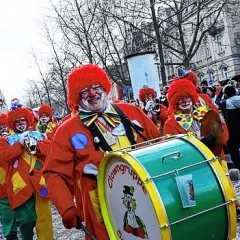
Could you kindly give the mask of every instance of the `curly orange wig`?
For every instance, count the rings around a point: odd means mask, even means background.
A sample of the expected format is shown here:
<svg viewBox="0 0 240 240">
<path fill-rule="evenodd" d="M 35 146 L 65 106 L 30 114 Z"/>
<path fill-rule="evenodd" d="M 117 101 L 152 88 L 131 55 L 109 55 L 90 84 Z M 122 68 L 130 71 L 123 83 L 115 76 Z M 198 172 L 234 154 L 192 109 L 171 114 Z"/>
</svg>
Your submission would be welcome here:
<svg viewBox="0 0 240 240">
<path fill-rule="evenodd" d="M 26 108 L 24 107 L 20 107 L 22 108 L 17 108 L 8 112 L 7 122 L 6 123 L 7 127 L 11 130 L 14 130 L 14 124 L 17 119 L 24 117 L 26 120 L 29 128 L 33 123 L 34 119 L 34 116 L 32 112 Z"/>
<path fill-rule="evenodd" d="M 151 94 L 154 99 L 155 97 L 155 90 L 153 88 L 149 88 L 149 87 L 147 88 L 143 88 L 139 89 L 139 98 L 142 102 L 146 102 L 145 101 L 146 96 L 149 96 Z"/>
<path fill-rule="evenodd" d="M 0 113 L 0 124 L 6 124 L 7 118 L 7 114 L 5 113 Z"/>
<path fill-rule="evenodd" d="M 193 105 L 197 103 L 198 101 L 198 97 L 199 97 L 195 87 L 190 81 L 183 78 L 183 79 L 176 81 L 175 81 L 171 84 L 170 85 L 167 96 L 169 104 L 169 113 L 175 112 L 178 108 L 178 98 L 182 96 L 186 96 L 186 95 L 190 96 L 193 102 Z"/>
<path fill-rule="evenodd" d="M 189 81 L 195 85 L 196 87 L 198 83 L 198 78 L 195 72 L 194 72 L 190 70 L 189 70 L 183 78 L 178 76 L 176 76 L 174 77 L 174 81 L 180 80 L 184 79 Z"/>
<path fill-rule="evenodd" d="M 97 84 L 101 85 L 108 95 L 110 91 L 112 86 L 112 85 L 109 78 L 107 74 L 103 69 L 96 65 L 92 64 L 88 64 L 80 67 L 81 68 L 76 68 L 72 70 L 69 74 L 67 79 L 68 95 L 68 103 L 71 107 L 79 105 L 80 99 L 80 94 L 81 90 L 87 87 L 89 87 L 95 84 Z"/>
<path fill-rule="evenodd" d="M 47 104 L 42 104 L 44 105 L 41 105 L 38 111 L 38 115 L 41 116 L 41 114 L 47 114 L 51 117 L 53 115 L 53 111 L 51 107 Z"/>
</svg>

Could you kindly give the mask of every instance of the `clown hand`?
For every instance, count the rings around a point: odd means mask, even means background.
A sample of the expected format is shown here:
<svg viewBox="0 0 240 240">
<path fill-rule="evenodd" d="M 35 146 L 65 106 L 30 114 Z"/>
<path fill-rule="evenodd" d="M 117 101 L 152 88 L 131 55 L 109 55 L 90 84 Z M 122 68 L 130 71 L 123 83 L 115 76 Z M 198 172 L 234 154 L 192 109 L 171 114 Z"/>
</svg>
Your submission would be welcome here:
<svg viewBox="0 0 240 240">
<path fill-rule="evenodd" d="M 24 131 L 26 132 L 21 133 L 19 137 L 19 140 L 20 144 L 24 146 L 25 144 L 29 142 L 29 131 Z"/>
<path fill-rule="evenodd" d="M 205 144 L 207 147 L 211 149 L 211 148 L 215 146 L 216 140 L 216 138 L 211 134 L 207 134 L 209 135 L 202 136 L 200 140 L 201 140 L 201 142 Z"/>
</svg>

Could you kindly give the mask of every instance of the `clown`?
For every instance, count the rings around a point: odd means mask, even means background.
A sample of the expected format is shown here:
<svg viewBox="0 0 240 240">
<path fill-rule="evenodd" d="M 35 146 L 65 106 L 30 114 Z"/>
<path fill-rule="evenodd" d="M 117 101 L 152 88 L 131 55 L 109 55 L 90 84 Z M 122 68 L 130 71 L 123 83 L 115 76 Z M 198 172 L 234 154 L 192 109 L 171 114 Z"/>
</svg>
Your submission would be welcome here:
<svg viewBox="0 0 240 240">
<path fill-rule="evenodd" d="M 5 136 L 9 134 L 9 132 L 6 125 L 7 115 L 6 113 L 0 113 L 0 136 Z"/>
<path fill-rule="evenodd" d="M 46 133 L 48 139 L 52 139 L 53 136 L 56 130 L 58 125 L 56 121 L 54 121 L 53 112 L 52 108 L 48 105 L 46 104 L 42 104 L 44 105 L 41 105 L 38 111 L 38 116 L 39 120 L 36 126 L 36 130 L 42 133 Z"/>
<path fill-rule="evenodd" d="M 7 163 L 4 161 L 0 161 L 0 212 L 0 216 L 3 230 L 3 234 L 6 239 L 7 240 L 16 240 L 18 239 L 17 234 L 17 222 L 15 217 L 15 213 L 10 209 L 9 202 L 7 195 L 6 179 Z M 6 138 L 6 137 L 9 133 L 9 132 L 6 126 L 7 117 L 7 113 L 0 113 L 0 137 L 2 138 Z"/>
<path fill-rule="evenodd" d="M 28 131 L 33 121 L 33 116 L 32 112 L 18 104 L 9 111 L 7 120 L 6 122 L 11 134 L 5 138 L 1 138 L 0 149 L 0 162 L 4 161 L 8 164 L 6 175 L 6 184 L 8 193 L 8 197 L 11 209 L 13 210 L 18 221 L 18 225 L 21 231 L 23 240 L 33 239 L 33 229 L 36 224 L 36 232 L 39 240 L 49 240 L 53 239 L 52 221 L 51 216 L 50 203 L 48 199 L 48 193 L 42 173 L 42 167 L 50 142 L 43 137 L 40 133 Z M 31 152 L 29 146 L 34 147 L 35 151 L 34 153 Z"/>
<path fill-rule="evenodd" d="M 155 93 L 154 89 L 146 86 L 144 84 L 144 87 L 139 90 L 139 98 L 143 103 L 143 110 L 147 115 L 154 123 L 159 129 L 161 133 L 163 128 L 163 127 L 168 117 L 167 114 L 167 109 L 163 104 L 162 105 L 158 99 L 154 99 L 156 94 Z"/>
<path fill-rule="evenodd" d="M 211 109 L 219 113 L 219 111 L 216 105 L 213 103 L 211 98 L 206 94 L 200 91 L 201 88 L 198 87 L 198 78 L 196 74 L 191 70 L 187 71 L 182 70 L 184 69 L 179 68 L 178 71 L 178 76 L 175 76 L 174 81 L 178 81 L 183 79 L 186 80 L 190 81 L 196 88 L 198 92 L 198 100 L 200 104 L 204 105 L 208 105 L 210 109 Z"/>
<path fill-rule="evenodd" d="M 79 109 L 78 114 L 73 116 L 60 125 L 52 141 L 45 167 L 43 171 L 51 197 L 61 216 L 65 228 L 79 228 L 78 220 L 79 218 L 86 223 L 88 230 L 99 240 L 105 240 L 109 239 L 102 217 L 98 200 L 97 180 L 98 168 L 105 151 L 110 151 L 125 147 L 129 147 L 134 144 L 150 139 L 159 137 L 159 133 L 157 129 L 150 119 L 138 108 L 130 104 L 125 103 L 111 104 L 108 100 L 108 95 L 111 89 L 111 83 L 107 74 L 104 70 L 96 65 L 88 64 L 74 70 L 68 76 L 67 80 L 68 86 L 68 103 L 71 109 Z M 73 200 L 74 196 L 76 200 L 76 204 Z M 85 239 L 90 239 L 87 235 Z"/>
<path fill-rule="evenodd" d="M 144 239 L 148 239 L 148 236 L 145 224 L 144 223 L 140 217 L 136 215 L 135 211 L 137 206 L 136 201 L 133 197 L 134 189 L 134 187 L 132 186 L 124 186 L 124 191 L 123 189 L 124 197 L 122 198 L 123 202 L 123 203 L 127 210 L 124 215 L 123 224 L 124 222 L 124 227 L 123 227 L 125 231 L 132 234 L 137 237 Z"/>
<path fill-rule="evenodd" d="M 216 139 L 211 135 L 206 136 L 202 136 L 200 131 L 201 127 L 201 122 L 204 116 L 210 109 L 208 105 L 205 105 L 201 102 L 199 102 L 199 96 L 194 85 L 188 80 L 183 79 L 180 81 L 176 81 L 171 84 L 168 92 L 169 112 L 170 116 L 165 123 L 164 130 L 164 134 L 169 134 L 174 135 L 178 134 L 191 132 L 199 139 L 209 147 L 214 144 Z M 224 121 L 222 121 L 223 135 L 223 145 L 227 142 L 229 134 L 226 125 Z M 223 168 L 226 172 L 228 171 L 225 159 L 223 152 L 222 151 L 221 158 L 221 163 Z"/>
</svg>

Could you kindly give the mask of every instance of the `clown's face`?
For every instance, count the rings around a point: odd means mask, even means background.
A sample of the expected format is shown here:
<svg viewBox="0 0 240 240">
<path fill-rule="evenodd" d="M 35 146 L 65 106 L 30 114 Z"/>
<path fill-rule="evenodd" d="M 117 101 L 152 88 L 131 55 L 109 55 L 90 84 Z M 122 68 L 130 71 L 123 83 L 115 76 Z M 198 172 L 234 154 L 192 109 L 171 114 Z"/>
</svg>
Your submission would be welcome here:
<svg viewBox="0 0 240 240">
<path fill-rule="evenodd" d="M 125 194 L 123 200 L 124 204 L 128 211 L 130 213 L 134 212 L 135 208 L 134 210 L 133 201 L 134 203 L 132 196 L 128 194 Z"/>
<path fill-rule="evenodd" d="M 103 88 L 99 85 L 92 85 L 91 87 L 85 88 L 80 92 L 80 106 L 84 109 L 88 111 L 97 112 L 102 112 L 106 109 L 107 103 L 107 95 Z"/>
<path fill-rule="evenodd" d="M 21 133 L 27 130 L 28 126 L 26 119 L 24 117 L 20 117 L 22 118 L 17 119 L 14 124 L 14 131 L 17 133 Z"/>
<path fill-rule="evenodd" d="M 177 101 L 177 103 L 179 110 L 183 113 L 190 113 L 192 110 L 193 103 L 191 97 L 189 96 L 181 96 L 183 97 L 179 97 Z"/>
<path fill-rule="evenodd" d="M 7 128 L 5 123 L 1 123 L 0 126 L 0 135 L 6 132 L 7 132 Z"/>
<path fill-rule="evenodd" d="M 50 121 L 50 116 L 47 114 L 44 113 L 40 115 L 39 120 L 41 125 L 45 125 L 49 123 Z"/>
</svg>

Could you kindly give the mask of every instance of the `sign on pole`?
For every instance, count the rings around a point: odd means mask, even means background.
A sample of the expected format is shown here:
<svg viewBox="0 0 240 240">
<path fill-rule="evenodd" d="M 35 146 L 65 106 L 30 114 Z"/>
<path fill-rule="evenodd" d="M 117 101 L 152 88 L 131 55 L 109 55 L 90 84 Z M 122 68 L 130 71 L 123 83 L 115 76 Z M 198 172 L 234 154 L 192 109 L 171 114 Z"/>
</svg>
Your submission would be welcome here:
<svg viewBox="0 0 240 240">
<path fill-rule="evenodd" d="M 127 59 L 130 75 L 133 91 L 134 97 L 135 99 L 139 98 L 139 89 L 143 87 L 143 85 L 147 85 L 147 86 L 152 88 L 156 91 L 157 97 L 161 97 L 160 96 L 159 77 L 157 67 L 155 63 L 154 56 L 155 58 L 155 52 L 142 52 L 144 53 L 139 53 L 126 56 L 125 59 Z"/>
</svg>

